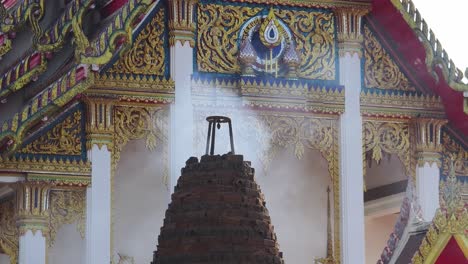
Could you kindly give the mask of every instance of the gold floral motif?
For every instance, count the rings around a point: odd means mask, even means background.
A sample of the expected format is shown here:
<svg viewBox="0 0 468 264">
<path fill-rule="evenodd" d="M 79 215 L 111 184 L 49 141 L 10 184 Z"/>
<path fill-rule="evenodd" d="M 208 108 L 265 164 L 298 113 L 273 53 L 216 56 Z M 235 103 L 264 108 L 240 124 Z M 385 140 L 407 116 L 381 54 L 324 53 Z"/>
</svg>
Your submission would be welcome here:
<svg viewBox="0 0 468 264">
<path fill-rule="evenodd" d="M 408 79 L 404 73 L 403 74 L 398 66 L 379 42 L 367 25 L 364 28 L 364 35 L 365 73 L 365 86 L 369 88 L 390 89 L 409 91 L 414 91 L 416 90 L 412 83 Z"/>
<path fill-rule="evenodd" d="M 197 53 L 197 63 L 199 71 L 226 73 L 236 73 L 240 72 L 240 66 L 237 59 L 238 49 L 238 45 L 237 40 L 240 28 L 248 19 L 260 12 L 261 8 L 255 7 L 247 7 L 226 5 L 204 4 L 198 4 Z"/>
<path fill-rule="evenodd" d="M 70 155 L 80 155 L 82 151 L 82 147 L 80 134 L 81 130 L 81 111 L 77 111 L 75 112 L 42 136 L 25 146 L 19 151 L 20 153 L 43 154 Z"/>
<path fill-rule="evenodd" d="M 17 262 L 19 246 L 19 234 L 18 230 L 16 226 L 15 215 L 15 208 L 14 199 L 6 200 L 0 202 L 0 250 L 10 257 L 10 264 L 16 264 Z"/>
<path fill-rule="evenodd" d="M 49 231 L 49 247 L 52 247 L 55 241 L 56 235 L 60 227 L 65 224 L 70 224 L 77 223 L 77 230 L 84 240 L 85 234 L 85 222 L 86 194 L 84 190 L 72 191 L 56 190 L 50 192 L 50 201 L 49 208 L 50 212 Z"/>
<path fill-rule="evenodd" d="M 453 158 L 454 169 L 456 175 L 464 176 L 468 176 L 468 150 L 463 147 L 462 145 L 455 141 L 451 135 L 447 131 L 443 131 L 442 136 L 442 142 L 443 146 L 442 153 L 442 175 L 449 175 L 450 165 Z"/>
<path fill-rule="evenodd" d="M 154 16 L 152 20 L 148 24 L 139 34 L 134 43 L 130 51 L 129 51 L 122 56 L 112 68 L 106 72 L 113 73 L 139 74 L 154 75 L 164 75 L 165 71 L 165 52 L 164 48 L 165 36 L 164 31 L 165 27 L 164 22 L 165 20 L 164 9 L 161 8 Z"/>
<path fill-rule="evenodd" d="M 197 63 L 199 71 L 225 73 L 240 73 L 240 66 L 237 58 L 238 52 L 238 41 L 240 29 L 245 22 L 259 13 L 262 8 L 208 4 L 200 4 L 198 11 L 198 34 Z M 303 11 L 279 10 L 274 12 L 292 31 L 299 53 L 304 54 L 299 67 L 298 74 L 301 78 L 335 80 L 335 63 L 334 22 L 332 13 L 312 11 Z"/>
<path fill-rule="evenodd" d="M 289 27 L 294 35 L 293 37 L 296 43 L 298 53 L 303 55 L 301 57 L 301 62 L 297 73 L 300 78 L 310 79 L 335 80 L 335 27 L 332 13 L 328 13 L 312 11 L 294 11 L 283 9 L 278 11 L 278 15 Z"/>
<path fill-rule="evenodd" d="M 453 166 L 451 166 L 451 170 L 447 178 L 444 182 L 441 182 L 441 194 L 440 198 L 441 202 L 441 207 L 438 209 L 430 227 L 418 250 L 413 257 L 412 263 L 417 264 L 434 264 L 438 258 L 452 237 L 453 237 L 464 252 L 468 249 L 468 240 L 466 236 L 466 230 L 468 230 L 468 212 L 464 202 L 463 202 L 461 190 L 461 183 L 457 180 Z"/>
<path fill-rule="evenodd" d="M 385 122 L 370 120 L 365 120 L 363 123 L 363 135 L 364 153 L 368 153 L 371 152 L 371 158 L 377 162 L 381 160 L 384 152 L 390 154 L 396 154 L 406 168 L 407 177 L 413 175 L 412 170 L 410 144 L 409 123 Z"/>
<path fill-rule="evenodd" d="M 168 113 L 167 108 L 156 107 L 154 108 L 149 108 L 129 106 L 120 106 L 115 108 L 114 121 L 115 130 L 114 139 L 114 167 L 120 158 L 120 153 L 128 141 L 136 139 L 146 139 L 146 146 L 150 151 L 154 151 L 157 146 L 161 145 L 163 149 L 163 157 L 165 166 L 163 170 L 163 182 L 167 187 L 169 186 L 168 151 L 168 130 L 169 132 Z"/>
</svg>

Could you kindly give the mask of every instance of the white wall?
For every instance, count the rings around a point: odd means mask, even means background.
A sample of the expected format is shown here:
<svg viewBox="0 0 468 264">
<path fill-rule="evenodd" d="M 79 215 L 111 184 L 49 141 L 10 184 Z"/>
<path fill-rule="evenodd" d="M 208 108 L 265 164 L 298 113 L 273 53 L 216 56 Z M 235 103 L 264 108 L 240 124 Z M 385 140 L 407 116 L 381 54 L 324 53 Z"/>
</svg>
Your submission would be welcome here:
<svg viewBox="0 0 468 264">
<path fill-rule="evenodd" d="M 391 233 L 394 229 L 394 225 L 395 225 L 398 218 L 398 214 L 391 214 L 376 218 L 366 219 L 365 223 L 366 243 L 366 264 L 375 264 L 380 257 L 382 252 L 385 247 Z"/>
<path fill-rule="evenodd" d="M 83 253 L 85 250 L 85 241 L 77 230 L 77 226 L 75 222 L 74 224 L 66 224 L 61 226 L 58 231 L 56 235 L 55 241 L 52 247 L 48 249 L 48 264 L 80 264 L 84 263 L 84 259 L 85 257 Z"/>
<path fill-rule="evenodd" d="M 115 187 L 113 193 L 114 201 L 112 210 L 114 225 L 113 237 L 114 245 L 113 256 L 116 261 L 118 261 L 117 253 L 131 257 L 133 257 L 136 264 L 145 263 L 151 263 L 153 252 L 156 248 L 159 232 L 163 222 L 165 212 L 168 206 L 168 199 L 169 193 L 162 179 L 162 166 L 161 153 L 162 147 L 158 146 L 155 152 L 151 152 L 146 149 L 144 140 L 135 140 L 128 143 L 121 153 L 121 157 L 116 170 L 114 182 Z"/>
<path fill-rule="evenodd" d="M 326 256 L 327 234 L 327 195 L 326 190 L 330 182 L 327 162 L 323 159 L 318 151 L 306 150 L 304 157 L 300 161 L 295 157 L 292 148 L 283 151 L 274 158 L 266 174 L 262 173 L 259 165 L 255 165 L 256 169 L 256 180 L 265 196 L 266 206 L 269 211 L 278 239 L 279 245 L 284 257 L 285 263 L 298 264 L 311 264 L 315 258 Z"/>
<path fill-rule="evenodd" d="M 10 259 L 8 255 L 4 254 L 0 254 L 0 264 L 10 264 Z"/>
</svg>

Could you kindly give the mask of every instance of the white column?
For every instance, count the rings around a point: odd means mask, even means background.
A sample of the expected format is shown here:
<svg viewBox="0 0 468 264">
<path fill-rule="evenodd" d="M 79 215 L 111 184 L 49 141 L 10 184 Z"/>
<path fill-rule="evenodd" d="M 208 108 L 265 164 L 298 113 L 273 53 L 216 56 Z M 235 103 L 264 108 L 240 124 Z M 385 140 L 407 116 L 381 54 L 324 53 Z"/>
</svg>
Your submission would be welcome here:
<svg viewBox="0 0 468 264">
<path fill-rule="evenodd" d="M 342 263 L 347 264 L 357 264 L 365 263 L 365 244 L 364 221 L 363 181 L 362 138 L 362 118 L 360 112 L 361 70 L 361 64 L 359 56 L 357 52 L 344 52 L 340 57 L 339 61 L 340 65 L 340 83 L 345 86 L 345 110 L 340 119 L 340 158 L 341 164 L 340 169 L 341 193 L 340 200 L 342 216 L 341 219 L 341 229 L 342 233 L 341 244 L 341 249 Z"/>
<path fill-rule="evenodd" d="M 415 137 L 416 151 L 418 163 L 416 170 L 416 192 L 422 212 L 422 216 L 425 221 L 431 221 L 434 216 L 436 211 L 439 206 L 439 192 L 441 157 L 440 152 L 442 151 L 441 136 L 441 129 L 448 121 L 444 119 L 440 119 L 423 117 L 419 117 L 413 120 L 413 125 Z"/>
<path fill-rule="evenodd" d="M 46 264 L 46 239 L 43 235 L 41 230 L 37 230 L 34 232 L 31 230 L 27 230 L 24 234 L 19 237 L 19 264 Z"/>
<path fill-rule="evenodd" d="M 417 194 L 421 208 L 423 219 L 426 221 L 432 221 L 436 211 L 439 206 L 439 194 L 440 172 L 439 168 L 435 162 L 431 164 L 428 162 L 424 162 L 423 166 L 418 166 L 416 169 L 416 186 Z"/>
<path fill-rule="evenodd" d="M 193 49 L 190 45 L 189 41 L 182 42 L 177 40 L 174 46 L 171 46 L 171 76 L 175 83 L 175 102 L 171 107 L 171 134 L 170 138 L 171 144 L 171 175 L 170 192 L 172 192 L 179 176 L 180 176 L 181 168 L 185 166 L 185 162 L 189 157 L 194 155 L 193 147 L 194 129 L 193 109 L 191 91 L 191 78 L 193 71 Z"/>
<path fill-rule="evenodd" d="M 110 263 L 111 259 L 111 183 L 111 154 L 106 145 L 102 145 L 100 149 L 97 144 L 93 144 L 91 149 L 88 154 L 91 164 L 92 173 L 91 185 L 87 190 L 87 212 L 86 245 L 86 264 L 105 264 Z"/>
</svg>

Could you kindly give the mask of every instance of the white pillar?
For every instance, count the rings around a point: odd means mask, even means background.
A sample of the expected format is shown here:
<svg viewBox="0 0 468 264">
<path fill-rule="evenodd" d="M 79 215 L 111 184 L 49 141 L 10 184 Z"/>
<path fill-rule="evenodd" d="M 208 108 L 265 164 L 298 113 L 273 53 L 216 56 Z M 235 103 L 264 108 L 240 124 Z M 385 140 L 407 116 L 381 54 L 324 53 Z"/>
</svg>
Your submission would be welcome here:
<svg viewBox="0 0 468 264">
<path fill-rule="evenodd" d="M 418 160 L 418 164 L 416 168 L 416 194 L 418 198 L 422 213 L 423 220 L 427 221 L 431 221 L 435 215 L 436 210 L 440 207 L 439 200 L 439 192 L 441 157 L 440 152 L 442 151 L 441 138 L 441 127 L 446 124 L 448 120 L 420 117 L 413 120 L 417 158 Z"/>
<path fill-rule="evenodd" d="M 193 108 L 191 90 L 191 78 L 193 71 L 193 49 L 187 41 L 182 44 L 181 41 L 176 41 L 175 45 L 171 47 L 171 76 L 175 83 L 175 102 L 171 107 L 171 155 L 171 177 L 170 192 L 172 192 L 179 176 L 180 176 L 181 168 L 185 166 L 185 162 L 189 157 L 194 155 L 193 147 L 194 129 Z"/>
<path fill-rule="evenodd" d="M 87 199 L 86 244 L 86 264 L 105 264 L 110 263 L 111 259 L 111 183 L 111 153 L 106 145 L 99 146 L 93 143 L 92 148 L 87 154 L 91 163 L 92 174 L 91 185 L 87 190 Z"/>
<path fill-rule="evenodd" d="M 45 235 L 48 233 L 49 213 L 49 193 L 51 185 L 49 182 L 43 181 L 24 181 L 15 183 L 16 195 L 16 223 L 18 227 L 19 235 L 19 253 L 18 264 L 46 264 L 46 239 Z"/>
<path fill-rule="evenodd" d="M 439 194 L 440 172 L 439 168 L 436 163 L 429 164 L 428 162 L 424 162 L 423 166 L 418 166 L 416 169 L 416 186 L 417 194 L 421 208 L 423 219 L 426 221 L 432 221 L 436 211 L 439 206 Z"/>
<path fill-rule="evenodd" d="M 19 264 L 46 264 L 46 239 L 43 235 L 41 230 L 37 230 L 34 232 L 31 230 L 27 230 L 24 234 L 19 237 Z"/>
<path fill-rule="evenodd" d="M 342 232 L 341 245 L 341 249 L 342 263 L 347 264 L 365 263 L 365 244 L 364 221 L 363 181 L 362 138 L 362 120 L 360 112 L 361 71 L 359 54 L 347 52 L 340 57 L 340 83 L 345 86 L 345 110 L 340 119 L 340 156 L 341 164 L 340 169 L 341 193 L 340 200 L 342 216 L 341 228 Z"/>
</svg>

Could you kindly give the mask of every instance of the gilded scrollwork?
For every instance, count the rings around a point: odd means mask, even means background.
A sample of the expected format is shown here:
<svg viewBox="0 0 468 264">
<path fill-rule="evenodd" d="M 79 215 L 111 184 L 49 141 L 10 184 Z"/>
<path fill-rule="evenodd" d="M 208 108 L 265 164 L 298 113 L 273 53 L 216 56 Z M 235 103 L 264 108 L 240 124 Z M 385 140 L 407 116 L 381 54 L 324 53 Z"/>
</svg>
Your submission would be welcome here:
<svg viewBox="0 0 468 264">
<path fill-rule="evenodd" d="M 249 7 L 226 5 L 204 4 L 198 4 L 198 11 L 197 46 L 197 62 L 199 71 L 226 73 L 236 73 L 240 72 L 240 66 L 237 59 L 238 49 L 238 36 L 241 26 L 250 18 L 257 14 L 261 9 L 257 7 Z"/>
<path fill-rule="evenodd" d="M 49 247 L 52 247 L 55 241 L 56 235 L 60 227 L 65 224 L 71 224 L 76 223 L 78 231 L 83 239 L 85 238 L 86 206 L 86 194 L 84 190 L 69 191 L 63 190 L 50 191 L 49 216 L 50 217 L 49 224 L 49 240 L 48 238 Z"/>
<path fill-rule="evenodd" d="M 409 91 L 415 91 L 415 88 L 398 66 L 379 42 L 368 26 L 364 26 L 364 45 L 365 63 L 364 67 L 365 71 L 365 86 L 369 88 L 387 89 L 391 89 Z"/>
<path fill-rule="evenodd" d="M 19 234 L 18 229 L 16 225 L 15 212 L 15 205 L 13 199 L 8 199 L 10 200 L 5 200 L 0 203 L 0 250 L 10 257 L 10 264 L 17 264 L 19 241 Z"/>
<path fill-rule="evenodd" d="M 199 71 L 236 74 L 240 72 L 240 67 L 238 59 L 239 47 L 239 39 L 247 36 L 240 36 L 241 29 L 245 22 L 259 14 L 263 10 L 258 7 L 249 7 L 228 5 L 200 4 L 198 10 L 198 25 L 197 34 L 198 38 L 197 57 L 197 63 Z M 303 55 L 297 74 L 300 78 L 312 79 L 335 80 L 335 43 L 334 39 L 335 29 L 333 15 L 325 12 L 298 10 L 278 10 L 274 12 L 291 31 L 299 53 Z"/>
<path fill-rule="evenodd" d="M 165 166 L 163 170 L 163 182 L 168 188 L 169 182 L 168 155 L 168 133 L 169 129 L 168 112 L 167 108 L 158 107 L 150 108 L 131 106 L 115 107 L 114 120 L 115 131 L 114 138 L 114 167 L 120 158 L 120 153 L 128 141 L 136 139 L 145 139 L 146 146 L 150 151 L 154 151 L 157 146 L 161 145 L 163 149 L 163 157 Z"/>
<path fill-rule="evenodd" d="M 81 121 L 82 115 L 81 111 L 76 111 L 46 133 L 24 147 L 19 151 L 20 153 L 43 154 L 68 155 L 80 155 L 82 151 L 81 136 L 80 138 L 81 128 Z"/>
<path fill-rule="evenodd" d="M 302 54 L 298 72 L 298 77 L 308 79 L 312 79 L 335 80 L 335 25 L 332 13 L 297 10 L 294 11 L 283 9 L 278 11 L 278 17 L 282 19 L 289 27 L 293 33 L 297 48 L 298 53 Z"/>
<path fill-rule="evenodd" d="M 165 71 L 165 62 L 166 56 L 164 46 L 166 36 L 164 35 L 165 27 L 165 15 L 164 10 L 162 7 L 154 16 L 152 20 L 148 24 L 138 35 L 132 48 L 120 58 L 117 62 L 108 72 L 113 73 L 137 74 L 156 75 L 164 75 Z"/>
<path fill-rule="evenodd" d="M 371 158 L 377 162 L 379 162 L 383 157 L 383 153 L 392 154 L 396 154 L 404 165 L 408 176 L 413 175 L 412 170 L 409 123 L 403 123 L 367 120 L 363 122 L 363 137 L 364 153 L 369 153 Z"/>
<path fill-rule="evenodd" d="M 419 248 L 414 255 L 411 263 L 417 264 L 430 263 L 435 263 L 451 238 L 455 238 L 455 240 L 462 249 L 467 249 L 466 231 L 468 230 L 468 211 L 462 197 L 461 182 L 458 181 L 455 172 L 455 168 L 450 164 L 450 171 L 446 180 L 440 183 L 440 192 L 441 190 L 440 201 L 441 207 L 438 209 L 430 227 Z"/>
<path fill-rule="evenodd" d="M 452 136 L 446 131 L 443 131 L 442 136 L 442 143 L 443 147 L 442 152 L 442 175 L 449 175 L 450 165 L 453 159 L 454 170 L 456 175 L 464 176 L 468 175 L 468 150 L 464 148 L 461 144 L 454 140 Z"/>
</svg>

